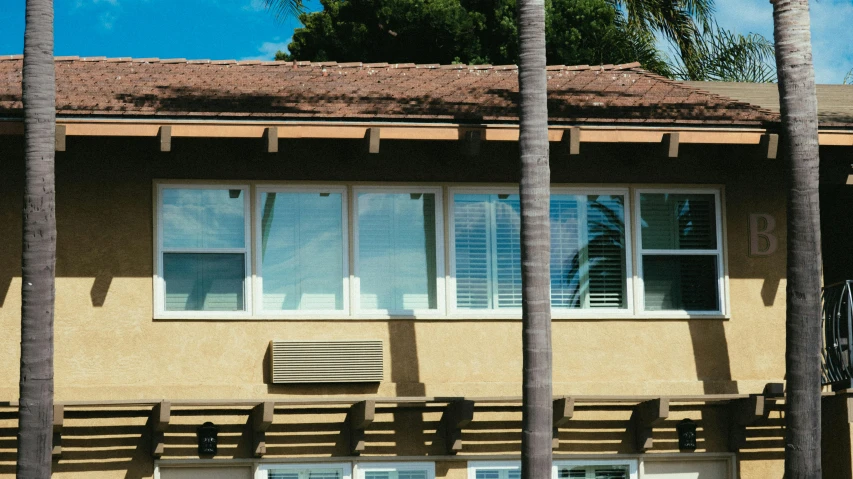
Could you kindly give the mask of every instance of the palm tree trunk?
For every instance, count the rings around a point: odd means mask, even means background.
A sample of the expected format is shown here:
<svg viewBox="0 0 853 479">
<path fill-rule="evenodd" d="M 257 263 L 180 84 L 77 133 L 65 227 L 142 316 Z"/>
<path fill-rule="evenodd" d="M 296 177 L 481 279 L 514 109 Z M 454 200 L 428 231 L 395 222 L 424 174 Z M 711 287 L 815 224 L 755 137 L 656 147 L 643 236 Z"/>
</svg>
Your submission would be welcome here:
<svg viewBox="0 0 853 479">
<path fill-rule="evenodd" d="M 23 218 L 22 259 L 22 298 L 21 329 L 20 398 L 16 472 L 18 478 L 47 479 L 51 474 L 53 403 L 53 328 L 55 288 L 56 232 L 54 190 L 55 124 L 55 73 L 53 53 L 53 0 L 27 0 L 23 73 L 23 94 L 25 137 L 25 184 Z"/>
<path fill-rule="evenodd" d="M 785 478 L 821 478 L 821 415 L 820 352 L 821 345 L 820 296 L 822 263 L 819 200 L 819 163 L 817 102 L 810 40 L 808 0 L 773 0 L 776 53 L 783 132 L 783 144 L 788 163 L 787 256 L 786 370 L 787 378 L 787 397 L 785 465 Z"/>
<path fill-rule="evenodd" d="M 552 374 L 550 284 L 550 236 L 549 213 L 550 191 L 545 34 L 545 12 L 543 0 L 518 0 L 518 11 L 520 59 L 519 65 L 520 169 L 523 344 L 523 398 L 521 455 L 523 479 L 538 479 L 550 477 L 552 464 L 551 442 L 552 436 Z"/>
</svg>

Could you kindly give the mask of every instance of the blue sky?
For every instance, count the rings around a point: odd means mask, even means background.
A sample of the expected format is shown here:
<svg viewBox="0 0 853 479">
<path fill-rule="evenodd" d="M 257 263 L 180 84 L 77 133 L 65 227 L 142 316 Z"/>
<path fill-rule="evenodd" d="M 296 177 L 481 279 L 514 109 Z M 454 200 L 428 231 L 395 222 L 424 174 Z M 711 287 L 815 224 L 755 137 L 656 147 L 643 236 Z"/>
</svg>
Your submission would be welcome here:
<svg viewBox="0 0 853 479">
<path fill-rule="evenodd" d="M 263 0 L 55 0 L 56 55 L 206 59 L 271 59 L 277 50 L 285 48 L 298 21 L 292 18 L 281 22 L 264 9 Z M 840 83 L 853 64 L 853 0 L 811 0 L 811 11 L 814 55 L 817 81 L 821 83 Z M 772 7 L 767 0 L 716 0 L 718 21 L 723 26 L 741 33 L 757 32 L 772 39 Z M 24 0 L 0 0 L 0 54 L 21 54 L 23 46 Z M 319 8 L 317 0 L 311 0 L 309 7 Z"/>
</svg>

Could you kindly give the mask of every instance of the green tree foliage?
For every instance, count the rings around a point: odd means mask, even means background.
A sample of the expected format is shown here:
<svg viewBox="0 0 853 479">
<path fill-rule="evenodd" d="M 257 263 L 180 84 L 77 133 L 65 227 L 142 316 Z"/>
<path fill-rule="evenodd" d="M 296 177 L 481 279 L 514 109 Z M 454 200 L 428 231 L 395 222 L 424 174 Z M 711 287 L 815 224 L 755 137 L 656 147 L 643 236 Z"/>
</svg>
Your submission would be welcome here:
<svg viewBox="0 0 853 479">
<path fill-rule="evenodd" d="M 715 26 L 701 34 L 699 42 L 693 47 L 691 55 L 686 58 L 679 58 L 673 61 L 672 70 L 674 78 L 685 80 L 770 83 L 776 82 L 776 68 L 774 58 L 774 47 L 772 42 L 759 34 L 742 35 Z"/>
<path fill-rule="evenodd" d="M 305 27 L 297 29 L 289 46 L 289 53 L 278 53 L 276 59 L 286 60 L 389 62 L 495 64 L 518 64 L 518 38 L 515 0 L 321 0 L 322 11 L 299 14 L 299 19 Z M 655 47 L 653 35 L 632 27 L 609 0 L 546 0 L 547 64 L 602 64 L 640 61 L 646 69 L 667 75 L 671 74 L 669 67 Z"/>
</svg>

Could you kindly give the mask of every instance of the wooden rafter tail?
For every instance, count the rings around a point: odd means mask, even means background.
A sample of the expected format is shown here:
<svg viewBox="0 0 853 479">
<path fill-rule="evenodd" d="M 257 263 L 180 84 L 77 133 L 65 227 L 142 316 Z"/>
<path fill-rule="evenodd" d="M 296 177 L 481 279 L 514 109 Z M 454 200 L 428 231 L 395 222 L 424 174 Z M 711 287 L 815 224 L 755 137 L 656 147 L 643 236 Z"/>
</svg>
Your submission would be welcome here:
<svg viewBox="0 0 853 479">
<path fill-rule="evenodd" d="M 368 154 L 378 154 L 380 150 L 380 139 L 381 129 L 378 127 L 368 127 L 365 132 L 365 148 Z"/>
<path fill-rule="evenodd" d="M 355 403 L 351 406 L 346 420 L 346 427 L 349 431 L 349 452 L 353 455 L 358 455 L 366 449 L 366 437 L 365 430 L 371 425 L 375 418 L 375 401 L 371 400 L 366 400 Z"/>
<path fill-rule="evenodd" d="M 159 143 L 161 152 L 170 152 L 172 145 L 172 126 L 165 125 L 159 127 L 158 134 Z"/>
<path fill-rule="evenodd" d="M 734 401 L 730 404 L 730 412 L 731 420 L 729 432 L 729 446 L 731 451 L 736 452 L 745 446 L 747 434 L 747 427 L 767 418 L 771 408 L 775 401 L 774 399 L 768 399 L 765 395 L 754 394 L 747 398 Z"/>
<path fill-rule="evenodd" d="M 165 432 L 170 422 L 171 402 L 162 401 L 153 407 L 150 419 L 150 423 L 152 443 L 151 452 L 153 457 L 158 458 L 164 454 L 165 442 Z"/>
<path fill-rule="evenodd" d="M 553 400 L 553 424 L 552 449 L 559 449 L 559 428 L 567 424 L 572 419 L 574 411 L 574 398 L 570 397 L 561 397 Z"/>
<path fill-rule="evenodd" d="M 580 139 L 581 131 L 579 127 L 571 127 L 563 130 L 561 142 L 562 148 L 565 156 L 575 156 L 580 154 Z"/>
<path fill-rule="evenodd" d="M 62 434 L 64 423 L 64 405 L 60 403 L 55 403 L 53 409 L 53 431 L 52 454 L 53 458 L 60 458 L 62 454 Z"/>
<path fill-rule="evenodd" d="M 655 426 L 659 425 L 669 417 L 669 399 L 665 398 L 660 398 L 643 402 L 637 405 L 632 413 L 631 422 L 634 430 L 636 450 L 641 453 L 645 452 L 653 448 L 653 430 Z"/>
<path fill-rule="evenodd" d="M 463 140 L 463 151 L 465 156 L 472 157 L 479 156 L 484 135 L 482 130 L 468 130 L 464 131 Z"/>
<path fill-rule="evenodd" d="M 67 129 L 66 125 L 56 124 L 55 145 L 55 151 L 66 151 L 66 137 Z"/>
<path fill-rule="evenodd" d="M 666 157 L 671 158 L 678 158 L 679 154 L 680 134 L 679 132 L 670 132 L 668 133 L 664 133 L 662 139 L 662 143 L 665 153 Z"/>
<path fill-rule="evenodd" d="M 461 435 L 462 429 L 469 425 L 472 421 L 475 407 L 475 402 L 470 400 L 461 399 L 452 401 L 445 407 L 441 420 L 441 428 L 443 428 L 446 452 L 449 455 L 454 455 L 462 450 L 462 440 Z"/>
<path fill-rule="evenodd" d="M 268 127 L 264 129 L 263 140 L 266 153 L 278 153 L 278 127 Z"/>
<path fill-rule="evenodd" d="M 254 407 L 250 415 L 251 419 L 253 443 L 252 448 L 255 457 L 262 457 L 267 453 L 266 442 L 266 432 L 274 421 L 274 415 L 275 403 L 271 401 L 258 404 Z"/>
<path fill-rule="evenodd" d="M 763 152 L 765 153 L 767 159 L 777 159 L 778 153 L 779 135 L 774 133 L 769 133 L 762 135 L 760 144 Z"/>
</svg>

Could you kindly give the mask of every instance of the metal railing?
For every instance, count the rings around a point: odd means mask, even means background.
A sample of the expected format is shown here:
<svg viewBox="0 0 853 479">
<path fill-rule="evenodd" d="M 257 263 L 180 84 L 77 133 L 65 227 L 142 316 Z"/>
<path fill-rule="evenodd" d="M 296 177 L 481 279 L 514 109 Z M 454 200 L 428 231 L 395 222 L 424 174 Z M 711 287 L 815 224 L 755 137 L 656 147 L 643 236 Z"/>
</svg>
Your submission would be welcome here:
<svg viewBox="0 0 853 479">
<path fill-rule="evenodd" d="M 853 332 L 853 279 L 823 287 L 822 298 L 823 346 L 822 353 L 822 385 L 831 385 L 833 390 L 847 389 L 853 387 L 853 351 L 851 347 Z"/>
</svg>

